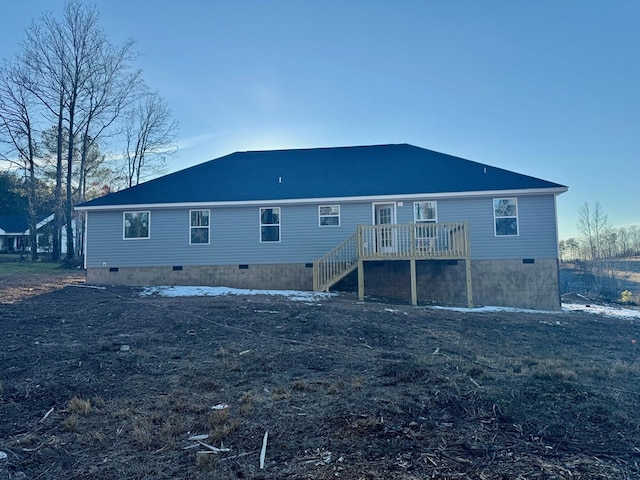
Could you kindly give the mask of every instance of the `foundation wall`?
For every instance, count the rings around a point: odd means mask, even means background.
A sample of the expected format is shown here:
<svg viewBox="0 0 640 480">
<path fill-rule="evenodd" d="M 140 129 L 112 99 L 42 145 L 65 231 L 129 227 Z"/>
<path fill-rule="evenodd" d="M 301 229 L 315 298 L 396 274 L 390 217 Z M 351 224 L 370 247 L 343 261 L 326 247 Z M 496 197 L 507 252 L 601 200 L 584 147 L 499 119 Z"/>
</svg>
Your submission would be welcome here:
<svg viewBox="0 0 640 480">
<path fill-rule="evenodd" d="M 478 306 L 485 305 L 535 309 L 542 310 L 558 310 L 560 306 L 558 275 L 558 264 L 556 259 L 520 259 L 518 260 L 471 260 L 471 270 L 473 305 Z M 417 298 L 419 304 L 432 304 L 458 306 L 467 306 L 465 260 L 451 261 L 416 261 Z M 410 275 L 410 261 L 382 261 L 380 262 L 365 262 L 364 268 L 365 295 L 379 296 L 391 299 L 410 302 L 411 298 Z M 357 291 L 357 272 L 354 272 L 334 287 L 334 290 Z"/>
<path fill-rule="evenodd" d="M 159 285 L 184 285 L 225 286 L 235 288 L 258 289 L 274 289 L 313 290 L 313 268 L 307 264 L 279 264 L 275 265 L 254 264 L 250 265 L 194 266 L 183 266 L 181 270 L 171 266 L 163 267 L 120 267 L 116 269 L 112 268 L 87 268 L 87 283 L 107 285 L 148 286 Z"/>
<path fill-rule="evenodd" d="M 195 285 L 226 286 L 236 288 L 313 290 L 313 270 L 310 264 L 252 264 L 238 265 L 163 267 L 87 268 L 87 282 L 91 284 L 140 286 L 155 285 Z M 473 304 L 549 310 L 560 310 L 560 303 L 557 259 L 523 259 L 517 260 L 471 260 Z M 466 269 L 464 260 L 452 261 L 416 261 L 417 295 L 419 304 L 433 303 L 440 305 L 466 306 Z M 411 294 L 409 261 L 364 262 L 365 294 L 410 302 Z M 333 290 L 357 291 L 357 271 L 334 286 Z"/>
<path fill-rule="evenodd" d="M 558 259 L 523 259 L 519 260 L 486 260 L 472 261 L 473 296 L 475 305 L 487 305 L 504 306 L 542 310 L 560 310 L 559 273 Z"/>
</svg>

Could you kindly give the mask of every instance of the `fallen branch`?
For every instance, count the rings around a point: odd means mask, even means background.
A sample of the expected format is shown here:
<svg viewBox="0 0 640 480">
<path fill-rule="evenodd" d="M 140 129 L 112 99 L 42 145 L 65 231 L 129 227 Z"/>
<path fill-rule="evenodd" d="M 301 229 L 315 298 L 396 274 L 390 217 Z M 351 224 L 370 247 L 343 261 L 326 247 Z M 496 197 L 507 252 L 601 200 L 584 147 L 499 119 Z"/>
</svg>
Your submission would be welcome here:
<svg viewBox="0 0 640 480">
<path fill-rule="evenodd" d="M 68 284 L 67 286 L 75 287 L 88 288 L 102 290 L 106 290 L 106 287 L 102 286 L 97 286 L 82 284 Z"/>
<path fill-rule="evenodd" d="M 477 387 L 482 388 L 480 384 L 471 377 L 469 377 L 469 380 Z"/>
<path fill-rule="evenodd" d="M 260 455 L 260 469 L 264 469 L 264 465 L 266 453 L 267 444 L 268 436 L 268 431 L 265 431 L 264 437 L 263 438 L 262 447 Z"/>
<path fill-rule="evenodd" d="M 213 453 L 218 453 L 231 451 L 231 449 L 229 448 L 218 448 L 211 445 L 205 443 L 199 440 L 197 442 L 201 445 L 203 446 Z"/>
<path fill-rule="evenodd" d="M 40 421 L 40 423 L 43 423 L 49 416 L 54 410 L 54 407 L 51 407 L 46 413 Z"/>
</svg>

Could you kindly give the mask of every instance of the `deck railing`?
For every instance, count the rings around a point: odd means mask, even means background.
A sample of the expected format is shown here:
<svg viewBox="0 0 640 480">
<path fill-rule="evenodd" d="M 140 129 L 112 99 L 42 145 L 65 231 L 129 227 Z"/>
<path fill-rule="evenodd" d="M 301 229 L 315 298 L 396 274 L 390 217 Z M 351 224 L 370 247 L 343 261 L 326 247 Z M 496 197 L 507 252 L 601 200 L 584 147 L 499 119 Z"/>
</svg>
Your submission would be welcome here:
<svg viewBox="0 0 640 480">
<path fill-rule="evenodd" d="M 421 223 L 377 225 L 358 225 L 358 235 L 359 257 L 364 260 L 385 259 L 413 259 L 462 258 L 469 256 L 469 249 L 466 223 L 457 222 L 455 223 Z"/>
<path fill-rule="evenodd" d="M 313 276 L 313 287 L 315 291 L 324 291 L 355 269 L 359 260 L 459 259 L 469 257 L 469 244 L 466 223 L 425 223 L 374 225 L 358 225 L 356 233 L 344 241 L 321 258 L 314 261 Z"/>
<path fill-rule="evenodd" d="M 326 290 L 357 267 L 358 255 L 357 232 L 345 240 L 321 258 L 314 261 L 313 272 L 313 285 L 314 291 L 324 291 Z"/>
</svg>

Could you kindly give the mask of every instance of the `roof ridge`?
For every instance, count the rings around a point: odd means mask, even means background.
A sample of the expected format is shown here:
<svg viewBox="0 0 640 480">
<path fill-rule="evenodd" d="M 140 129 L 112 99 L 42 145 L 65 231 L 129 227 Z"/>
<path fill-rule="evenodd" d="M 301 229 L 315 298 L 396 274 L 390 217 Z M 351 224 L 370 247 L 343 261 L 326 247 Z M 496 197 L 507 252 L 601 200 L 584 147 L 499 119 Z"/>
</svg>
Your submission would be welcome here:
<svg viewBox="0 0 640 480">
<path fill-rule="evenodd" d="M 405 142 L 405 143 L 372 144 L 370 145 L 354 145 L 318 147 L 290 148 L 271 149 L 255 150 L 237 151 L 233 153 L 256 153 L 279 152 L 309 151 L 318 150 L 333 150 L 346 149 L 373 148 L 385 147 L 402 146 L 414 146 Z"/>
</svg>

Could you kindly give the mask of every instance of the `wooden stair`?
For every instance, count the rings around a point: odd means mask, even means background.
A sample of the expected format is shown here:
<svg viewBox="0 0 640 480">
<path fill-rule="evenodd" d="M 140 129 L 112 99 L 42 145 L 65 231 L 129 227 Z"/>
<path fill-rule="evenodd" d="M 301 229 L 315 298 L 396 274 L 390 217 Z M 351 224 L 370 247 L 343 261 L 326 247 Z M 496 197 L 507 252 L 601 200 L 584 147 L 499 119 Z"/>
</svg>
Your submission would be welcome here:
<svg viewBox="0 0 640 480">
<path fill-rule="evenodd" d="M 354 233 L 353 235 L 345 240 L 329 252 L 319 259 L 314 261 L 313 266 L 313 287 L 314 291 L 328 291 L 330 287 L 334 285 L 358 267 L 358 234 Z"/>
</svg>

